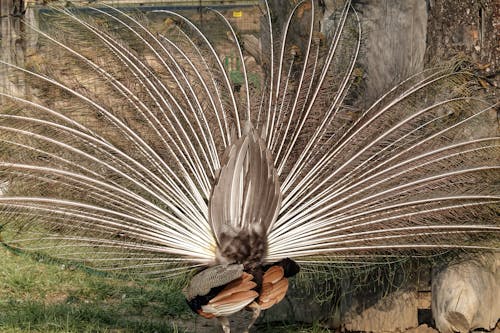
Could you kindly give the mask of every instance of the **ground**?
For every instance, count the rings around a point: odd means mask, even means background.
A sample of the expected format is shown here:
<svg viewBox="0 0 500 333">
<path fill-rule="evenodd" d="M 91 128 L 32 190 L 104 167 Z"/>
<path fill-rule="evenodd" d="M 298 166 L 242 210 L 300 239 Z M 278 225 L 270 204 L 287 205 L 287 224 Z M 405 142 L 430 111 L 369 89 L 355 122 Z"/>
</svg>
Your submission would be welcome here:
<svg viewBox="0 0 500 333">
<path fill-rule="evenodd" d="M 157 282 L 133 281 L 115 278 L 65 265 L 13 252 L 0 245 L 0 333 L 25 333 L 29 332 L 52 333 L 68 333 L 97 332 L 117 333 L 138 332 L 149 333 L 200 332 L 204 333 L 219 332 L 219 327 L 215 321 L 203 319 L 190 311 L 180 291 L 182 281 Z M 271 326 L 259 326 L 259 332 L 285 332 L 320 333 L 329 331 L 315 325 L 306 326 L 278 324 Z"/>
</svg>

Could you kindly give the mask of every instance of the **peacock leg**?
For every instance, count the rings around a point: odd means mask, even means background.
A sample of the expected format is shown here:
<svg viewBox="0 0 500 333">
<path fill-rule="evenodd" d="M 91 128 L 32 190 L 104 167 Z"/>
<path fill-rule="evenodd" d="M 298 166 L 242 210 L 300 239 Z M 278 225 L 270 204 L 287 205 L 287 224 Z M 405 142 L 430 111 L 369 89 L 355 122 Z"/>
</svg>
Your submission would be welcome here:
<svg viewBox="0 0 500 333">
<path fill-rule="evenodd" d="M 253 315 L 249 325 L 246 331 L 244 331 L 244 333 L 248 333 L 250 329 L 253 325 L 259 316 L 261 312 L 261 308 L 259 304 L 255 302 L 253 302 L 247 307 L 253 311 Z"/>
<path fill-rule="evenodd" d="M 222 316 L 217 318 L 219 322 L 223 329 L 224 333 L 230 333 L 230 325 L 229 321 L 227 317 Z"/>
</svg>

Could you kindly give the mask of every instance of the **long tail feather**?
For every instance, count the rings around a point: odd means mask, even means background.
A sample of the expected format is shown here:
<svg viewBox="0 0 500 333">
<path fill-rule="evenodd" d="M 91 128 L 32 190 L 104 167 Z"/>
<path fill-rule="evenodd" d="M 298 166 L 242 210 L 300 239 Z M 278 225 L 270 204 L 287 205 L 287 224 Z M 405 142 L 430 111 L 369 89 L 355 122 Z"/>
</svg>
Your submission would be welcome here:
<svg viewBox="0 0 500 333">
<path fill-rule="evenodd" d="M 430 69 L 404 80 L 363 111 L 356 91 L 363 72 L 357 60 L 363 44 L 359 18 L 349 0 L 337 9 L 337 27 L 328 37 L 315 30 L 321 17 L 313 1 L 303 0 L 292 7 L 282 30 L 273 25 L 274 18 L 268 1 L 262 7 L 262 61 L 259 68 L 267 77 L 259 90 L 250 83 L 248 60 L 236 29 L 222 13 L 210 9 L 205 14 L 229 34 L 217 41 L 187 17 L 172 11 L 156 11 L 152 15 L 163 19 L 159 32 L 150 30 L 146 15 L 134 14 L 104 4 L 84 10 L 51 8 L 48 29 L 27 27 L 39 36 L 40 52 L 26 68 L 0 60 L 1 74 L 20 73 L 28 79 L 30 94 L 21 95 L 11 91 L 0 92 L 0 184 L 7 180 L 10 188 L 0 196 L 0 230 L 4 242 L 27 250 L 38 251 L 107 271 L 122 271 L 154 278 L 183 274 L 186 270 L 217 263 L 223 246 L 234 243 L 229 234 L 236 230 L 257 230 L 258 237 L 241 248 L 260 251 L 252 260 L 274 262 L 290 257 L 305 266 L 305 272 L 321 265 L 361 264 L 408 254 L 429 254 L 447 249 L 498 250 L 500 191 L 500 138 L 497 133 L 478 138 L 473 132 L 496 107 L 476 86 L 474 75 L 456 64 Z M 225 47 L 234 51 L 242 68 L 243 84 L 238 89 L 221 57 Z M 292 30 L 301 29 L 300 39 Z"/>
</svg>

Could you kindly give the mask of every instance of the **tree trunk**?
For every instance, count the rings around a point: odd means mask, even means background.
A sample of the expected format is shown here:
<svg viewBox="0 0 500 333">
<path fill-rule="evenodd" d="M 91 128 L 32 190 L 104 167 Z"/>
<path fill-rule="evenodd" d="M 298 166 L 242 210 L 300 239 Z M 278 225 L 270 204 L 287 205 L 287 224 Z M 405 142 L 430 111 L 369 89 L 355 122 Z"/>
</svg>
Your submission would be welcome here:
<svg viewBox="0 0 500 333">
<path fill-rule="evenodd" d="M 1 48 L 0 59 L 5 62 L 23 67 L 25 56 L 25 45 L 23 37 L 24 30 L 24 26 L 21 20 L 25 14 L 24 0 L 2 0 L 0 3 L 0 24 Z M 0 69 L 0 92 L 20 94 L 24 94 L 24 75 L 2 66 Z"/>
</svg>

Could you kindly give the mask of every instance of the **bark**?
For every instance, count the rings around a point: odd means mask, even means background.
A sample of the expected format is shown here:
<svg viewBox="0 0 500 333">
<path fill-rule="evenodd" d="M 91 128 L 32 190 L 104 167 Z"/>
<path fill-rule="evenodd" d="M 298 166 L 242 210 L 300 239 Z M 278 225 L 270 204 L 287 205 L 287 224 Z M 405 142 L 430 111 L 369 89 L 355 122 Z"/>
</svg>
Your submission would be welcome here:
<svg viewBox="0 0 500 333">
<path fill-rule="evenodd" d="M 250 34 L 245 34 L 241 37 L 243 44 L 244 50 L 254 58 L 259 64 L 262 62 L 261 55 L 262 55 L 261 50 L 261 40 L 255 36 Z"/>
<path fill-rule="evenodd" d="M 2 0 L 0 3 L 0 25 L 1 45 L 0 59 L 8 63 L 24 66 L 25 52 L 25 46 L 23 38 L 24 26 L 21 21 L 25 13 L 24 0 Z M 4 67 L 0 67 L 0 91 L 11 93 L 24 93 L 24 76 Z"/>
<path fill-rule="evenodd" d="M 355 8 L 360 11 L 362 32 L 364 36 L 364 49 L 360 59 L 365 68 L 365 75 L 366 91 L 363 97 L 365 106 L 371 105 L 377 98 L 397 84 L 410 76 L 423 70 L 426 45 L 427 15 L 425 1 L 417 0 L 372 0 L 370 1 L 362 1 Z"/>
</svg>

